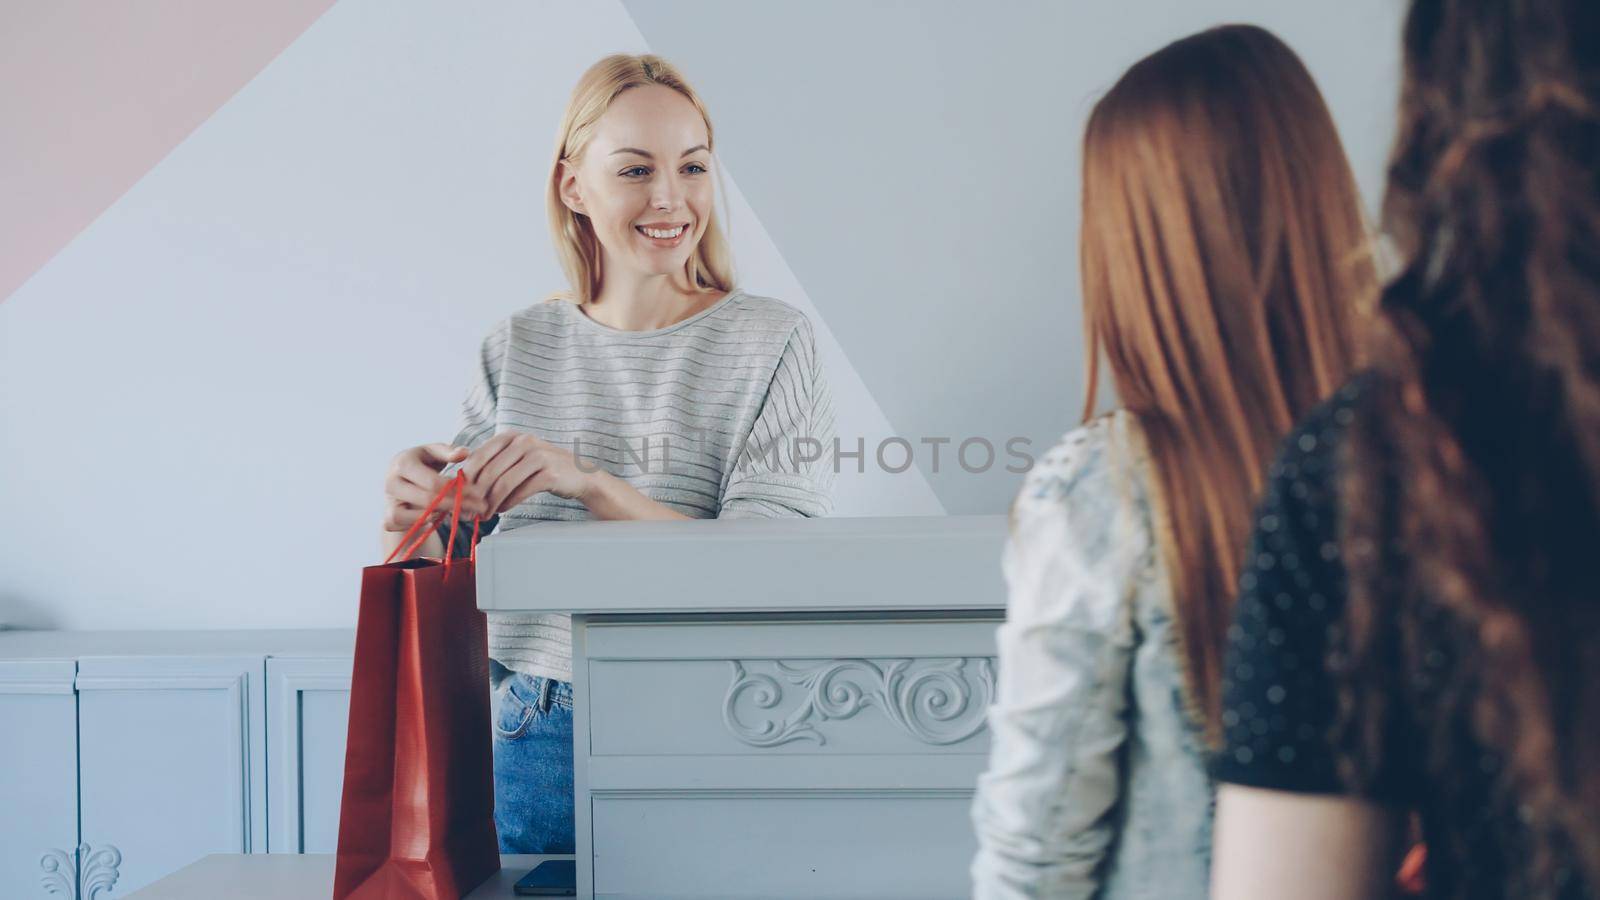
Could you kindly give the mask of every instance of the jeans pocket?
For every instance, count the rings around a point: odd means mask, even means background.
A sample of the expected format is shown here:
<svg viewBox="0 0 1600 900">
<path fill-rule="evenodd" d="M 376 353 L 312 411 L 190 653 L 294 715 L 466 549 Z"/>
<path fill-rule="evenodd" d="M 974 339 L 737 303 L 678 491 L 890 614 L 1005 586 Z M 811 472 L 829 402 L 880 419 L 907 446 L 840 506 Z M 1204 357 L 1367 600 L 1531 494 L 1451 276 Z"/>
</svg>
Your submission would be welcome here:
<svg viewBox="0 0 1600 900">
<path fill-rule="evenodd" d="M 525 734 L 534 721 L 542 714 L 539 705 L 543 677 L 514 673 L 502 681 L 496 696 L 496 707 L 494 717 L 494 729 L 498 738 L 505 740 L 514 740 Z"/>
</svg>

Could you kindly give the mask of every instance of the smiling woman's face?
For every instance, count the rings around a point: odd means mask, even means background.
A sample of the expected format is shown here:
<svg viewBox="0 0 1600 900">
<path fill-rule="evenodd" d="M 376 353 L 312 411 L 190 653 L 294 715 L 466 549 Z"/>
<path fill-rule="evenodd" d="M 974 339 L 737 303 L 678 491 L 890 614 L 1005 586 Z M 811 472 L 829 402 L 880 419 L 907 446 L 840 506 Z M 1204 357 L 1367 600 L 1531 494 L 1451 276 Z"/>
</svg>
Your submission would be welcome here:
<svg viewBox="0 0 1600 900">
<path fill-rule="evenodd" d="M 695 105 L 677 91 L 658 85 L 647 85 L 623 91 L 596 122 L 592 136 L 576 165 L 562 163 L 561 198 L 574 211 L 588 216 L 603 249 L 603 272 L 614 273 L 620 267 L 647 276 L 681 274 L 704 233 L 713 205 L 712 160 L 705 123 Z"/>
</svg>

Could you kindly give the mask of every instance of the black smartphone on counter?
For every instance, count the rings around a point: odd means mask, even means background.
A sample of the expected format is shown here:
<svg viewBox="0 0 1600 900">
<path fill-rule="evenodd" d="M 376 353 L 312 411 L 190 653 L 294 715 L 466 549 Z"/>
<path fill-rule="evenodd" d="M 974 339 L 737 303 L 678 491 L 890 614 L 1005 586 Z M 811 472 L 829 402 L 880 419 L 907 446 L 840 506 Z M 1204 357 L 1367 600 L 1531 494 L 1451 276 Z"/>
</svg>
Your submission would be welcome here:
<svg viewBox="0 0 1600 900">
<path fill-rule="evenodd" d="M 576 896 L 576 867 L 575 860 L 547 860 L 532 870 L 514 885 L 514 893 L 520 896 Z"/>
</svg>

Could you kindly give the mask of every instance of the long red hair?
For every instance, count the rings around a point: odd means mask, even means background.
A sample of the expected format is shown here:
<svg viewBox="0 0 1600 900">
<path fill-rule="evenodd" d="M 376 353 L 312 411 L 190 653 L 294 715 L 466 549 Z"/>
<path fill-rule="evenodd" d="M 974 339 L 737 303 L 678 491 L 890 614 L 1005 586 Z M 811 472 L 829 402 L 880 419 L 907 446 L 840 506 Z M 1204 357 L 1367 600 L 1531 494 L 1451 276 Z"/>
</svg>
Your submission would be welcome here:
<svg viewBox="0 0 1600 900">
<path fill-rule="evenodd" d="M 1089 371 L 1085 419 L 1095 410 L 1100 361 L 1103 357 L 1121 401 L 1141 424 L 1154 469 L 1157 538 L 1171 577 L 1192 705 L 1214 739 L 1220 714 L 1221 657 L 1256 493 L 1273 452 L 1298 418 L 1342 383 L 1356 364 L 1355 310 L 1377 287 L 1357 188 L 1328 109 L 1305 66 L 1285 44 L 1262 28 L 1235 25 L 1216 28 L 1175 42 L 1134 65 L 1095 106 L 1084 138 L 1081 261 Z"/>
</svg>

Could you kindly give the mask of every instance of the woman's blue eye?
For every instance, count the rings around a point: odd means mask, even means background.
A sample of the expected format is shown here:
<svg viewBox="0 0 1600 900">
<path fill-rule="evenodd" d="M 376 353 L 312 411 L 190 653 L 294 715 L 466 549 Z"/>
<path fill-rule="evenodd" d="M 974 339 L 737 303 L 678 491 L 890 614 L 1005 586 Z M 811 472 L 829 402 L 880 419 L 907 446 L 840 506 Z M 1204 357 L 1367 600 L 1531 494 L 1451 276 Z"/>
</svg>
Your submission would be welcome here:
<svg viewBox="0 0 1600 900">
<path fill-rule="evenodd" d="M 639 177 L 633 173 L 638 173 L 639 175 L 648 174 L 648 168 L 641 166 L 635 166 L 623 171 L 621 174 L 626 177 Z"/>
<path fill-rule="evenodd" d="M 690 164 L 685 168 L 692 171 L 693 169 L 696 174 L 708 171 L 704 167 L 696 163 L 694 164 Z"/>
</svg>

